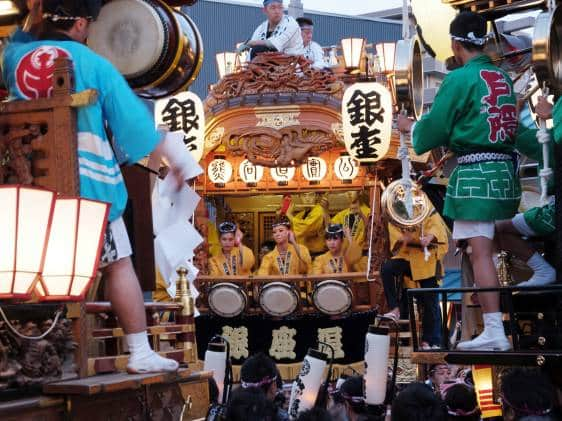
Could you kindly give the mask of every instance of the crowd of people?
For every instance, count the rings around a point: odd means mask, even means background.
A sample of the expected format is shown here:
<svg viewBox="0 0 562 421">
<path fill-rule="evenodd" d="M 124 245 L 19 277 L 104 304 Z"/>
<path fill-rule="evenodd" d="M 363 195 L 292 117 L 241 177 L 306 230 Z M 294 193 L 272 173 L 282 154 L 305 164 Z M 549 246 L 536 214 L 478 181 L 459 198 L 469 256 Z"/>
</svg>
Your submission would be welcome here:
<svg viewBox="0 0 562 421">
<path fill-rule="evenodd" d="M 395 396 L 387 397 L 388 404 L 377 407 L 367 405 L 365 401 L 365 381 L 359 373 L 342 379 L 329 388 L 329 403 L 301 411 L 295 420 L 300 421 L 468 421 L 478 421 L 482 419 L 482 412 L 477 397 L 477 390 L 470 367 L 437 364 L 429 366 L 427 380 L 423 382 L 397 385 Z M 273 360 L 263 354 L 257 354 L 247 359 L 241 368 L 240 385 L 234 389 L 226 410 L 227 419 L 233 421 L 283 421 L 289 419 L 287 412 L 288 399 L 283 391 L 280 375 Z M 545 372 L 537 368 L 516 367 L 504 370 L 501 374 L 497 395 L 505 421 L 556 421 L 562 416 L 560 395 Z"/>
</svg>

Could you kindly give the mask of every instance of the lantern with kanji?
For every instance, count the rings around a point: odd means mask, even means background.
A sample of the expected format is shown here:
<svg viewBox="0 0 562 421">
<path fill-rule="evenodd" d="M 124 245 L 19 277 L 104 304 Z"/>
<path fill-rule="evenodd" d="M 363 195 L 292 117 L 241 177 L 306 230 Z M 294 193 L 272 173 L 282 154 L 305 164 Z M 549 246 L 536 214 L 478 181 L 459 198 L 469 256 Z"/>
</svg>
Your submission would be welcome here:
<svg viewBox="0 0 562 421">
<path fill-rule="evenodd" d="M 360 165 L 358 160 L 348 155 L 350 154 L 342 154 L 334 163 L 334 172 L 337 178 L 345 184 L 350 184 L 358 176 L 359 170 Z"/>
<path fill-rule="evenodd" d="M 217 156 L 208 164 L 207 174 L 211 182 L 215 184 L 215 186 L 219 188 L 223 188 L 231 179 L 233 174 L 233 169 L 231 164 L 226 160 L 224 156 Z"/>
<path fill-rule="evenodd" d="M 345 91 L 342 103 L 342 114 L 344 137 L 346 149 L 350 156 L 362 163 L 372 163 L 383 159 L 386 155 L 390 146 L 392 130 L 392 100 L 390 91 L 384 86 L 378 83 L 357 83 L 352 85 Z"/>
<path fill-rule="evenodd" d="M 197 162 L 202 159 L 204 148 L 205 116 L 202 101 L 198 96 L 192 92 L 182 92 L 170 97 L 156 101 L 155 106 L 155 120 L 157 125 L 163 124 L 167 126 L 170 132 L 182 131 L 184 137 L 184 143 L 189 151 Z"/>
<path fill-rule="evenodd" d="M 276 167 L 270 169 L 270 174 L 274 181 L 276 181 L 279 186 L 286 186 L 294 178 L 295 172 L 295 168 L 291 167 Z"/>
<path fill-rule="evenodd" d="M 242 181 L 249 187 L 255 187 L 259 181 L 263 178 L 264 173 L 264 169 L 262 166 L 253 164 L 252 162 L 246 159 L 240 163 L 239 168 L 239 176 Z"/>
<path fill-rule="evenodd" d="M 327 173 L 328 168 L 325 160 L 321 158 L 317 157 L 309 157 L 306 162 L 306 163 L 301 166 L 301 170 L 304 177 L 311 185 L 319 184 L 325 177 Z"/>
</svg>

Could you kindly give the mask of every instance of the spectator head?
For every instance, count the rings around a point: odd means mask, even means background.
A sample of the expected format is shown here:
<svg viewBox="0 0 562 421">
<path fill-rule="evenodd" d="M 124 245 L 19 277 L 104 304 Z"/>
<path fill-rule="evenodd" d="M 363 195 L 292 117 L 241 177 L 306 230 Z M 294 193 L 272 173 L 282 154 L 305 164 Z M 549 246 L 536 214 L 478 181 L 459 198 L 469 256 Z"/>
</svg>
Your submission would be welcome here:
<svg viewBox="0 0 562 421">
<path fill-rule="evenodd" d="M 259 353 L 247 359 L 242 365 L 240 374 L 241 378 L 241 389 L 261 389 L 269 401 L 273 401 L 277 393 L 277 386 L 278 370 L 273 360 L 262 353 Z"/>
<path fill-rule="evenodd" d="M 391 420 L 394 421 L 424 421 L 428 420 L 437 421 L 447 421 L 447 411 L 444 402 L 426 385 L 422 383 L 412 383 L 396 396 L 393 402 Z"/>
<path fill-rule="evenodd" d="M 306 410 L 300 413 L 295 421 L 332 421 L 332 418 L 328 412 L 328 411 L 322 408 L 311 408 L 313 409 Z"/>
<path fill-rule="evenodd" d="M 467 384 L 460 382 L 447 382 L 441 385 L 441 396 L 447 406 L 448 418 L 451 421 L 455 420 L 464 421 L 480 421 L 480 410 L 477 401 L 475 390 Z"/>
<path fill-rule="evenodd" d="M 429 369 L 429 378 L 431 382 L 434 386 L 438 390 L 441 384 L 448 380 L 449 380 L 450 372 L 449 366 L 446 364 L 432 364 Z"/>
<path fill-rule="evenodd" d="M 261 421 L 269 419 L 276 419 L 275 416 L 276 411 L 272 403 L 266 397 L 262 389 L 258 388 L 254 388 L 246 389 L 241 387 L 233 391 L 228 405 L 227 414 L 227 419 L 230 421 Z"/>
<path fill-rule="evenodd" d="M 341 386 L 338 393 L 340 398 L 344 403 L 346 410 L 349 419 L 354 419 L 356 415 L 366 413 L 366 406 L 364 396 L 364 380 L 363 376 L 350 376 Z"/>
<path fill-rule="evenodd" d="M 553 419 L 550 414 L 552 413 L 554 404 L 554 395 L 552 386 L 546 375 L 537 369 L 519 367 L 515 367 L 503 373 L 501 377 L 500 390 L 500 395 L 505 421 L 534 420 L 549 420 Z"/>
</svg>

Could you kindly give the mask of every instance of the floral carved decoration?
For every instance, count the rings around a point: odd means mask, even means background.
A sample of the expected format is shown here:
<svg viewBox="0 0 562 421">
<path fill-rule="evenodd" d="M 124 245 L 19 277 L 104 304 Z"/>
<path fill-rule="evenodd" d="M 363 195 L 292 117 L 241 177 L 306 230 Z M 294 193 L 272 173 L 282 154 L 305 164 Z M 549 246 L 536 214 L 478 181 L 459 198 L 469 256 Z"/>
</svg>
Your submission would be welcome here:
<svg viewBox="0 0 562 421">
<path fill-rule="evenodd" d="M 31 142 L 42 135 L 40 125 L 34 124 L 26 125 L 0 126 L 0 184 L 33 184 L 32 163 L 32 147 Z"/>
</svg>

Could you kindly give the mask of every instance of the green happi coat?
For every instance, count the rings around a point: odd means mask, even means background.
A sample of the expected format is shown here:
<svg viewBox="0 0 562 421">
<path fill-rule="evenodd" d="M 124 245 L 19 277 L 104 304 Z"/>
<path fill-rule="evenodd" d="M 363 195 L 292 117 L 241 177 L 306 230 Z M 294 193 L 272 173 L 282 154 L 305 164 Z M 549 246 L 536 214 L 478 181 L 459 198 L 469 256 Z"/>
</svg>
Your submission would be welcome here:
<svg viewBox="0 0 562 421">
<path fill-rule="evenodd" d="M 524 213 L 524 219 L 528 226 L 539 236 L 545 236 L 555 232 L 555 205 L 553 200 L 544 206 L 531 208 Z M 539 169 L 543 167 L 542 145 L 537 142 L 537 129 L 520 128 L 516 141 L 516 149 L 521 153 L 539 162 Z M 562 143 L 562 101 L 560 98 L 553 109 L 553 118 L 554 128 L 549 132 L 556 143 Z M 551 168 L 555 166 L 554 142 L 549 142 L 549 161 Z M 549 194 L 553 194 L 555 183 L 555 178 L 553 175 L 548 182 L 548 188 Z"/>
<path fill-rule="evenodd" d="M 478 55 L 463 66 L 447 75 L 440 88 L 429 113 L 423 116 L 414 126 L 412 143 L 416 153 L 420 154 L 441 146 L 447 147 L 459 156 L 475 153 L 492 152 L 507 154 L 513 154 L 517 127 L 516 99 L 513 93 L 512 81 L 506 73 L 492 64 L 490 58 L 484 55 Z M 446 194 L 444 214 L 455 220 L 490 221 L 511 218 L 517 211 L 521 195 L 520 185 L 512 160 L 501 160 L 458 165 L 450 176 Z"/>
</svg>

